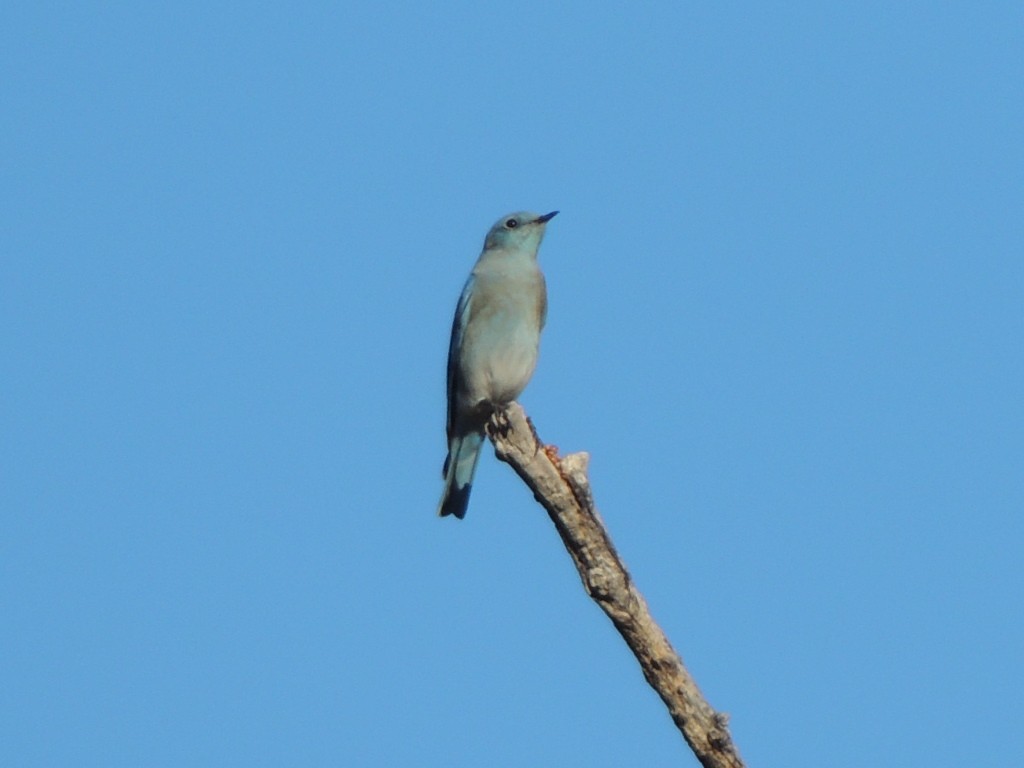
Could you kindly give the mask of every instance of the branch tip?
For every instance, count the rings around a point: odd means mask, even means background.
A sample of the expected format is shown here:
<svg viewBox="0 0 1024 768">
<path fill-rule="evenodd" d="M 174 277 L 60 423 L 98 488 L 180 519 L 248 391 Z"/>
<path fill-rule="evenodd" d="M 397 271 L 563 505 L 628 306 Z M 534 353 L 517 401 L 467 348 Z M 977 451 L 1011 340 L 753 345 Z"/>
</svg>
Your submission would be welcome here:
<svg viewBox="0 0 1024 768">
<path fill-rule="evenodd" d="M 704 768 L 743 768 L 743 763 L 728 731 L 728 715 L 716 712 L 707 702 L 667 637 L 652 617 L 645 601 L 619 557 L 596 509 L 587 475 L 589 453 L 579 452 L 559 458 L 557 446 L 544 444 L 531 421 L 519 405 L 514 402 L 495 411 L 485 427 L 499 459 L 509 464 L 531 489 L 539 503 L 546 509 L 577 569 L 585 589 L 610 619 L 636 657 L 647 680 L 663 700 L 675 724 Z M 536 460 L 542 450 L 549 462 Z"/>
</svg>

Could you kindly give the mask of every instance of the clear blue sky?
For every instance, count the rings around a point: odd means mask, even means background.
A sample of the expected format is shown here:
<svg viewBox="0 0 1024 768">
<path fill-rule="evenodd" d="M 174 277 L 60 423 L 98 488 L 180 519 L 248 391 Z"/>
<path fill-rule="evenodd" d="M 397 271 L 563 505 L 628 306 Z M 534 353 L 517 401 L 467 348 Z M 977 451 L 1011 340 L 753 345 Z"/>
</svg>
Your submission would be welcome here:
<svg viewBox="0 0 1024 768">
<path fill-rule="evenodd" d="M 466 521 L 435 518 L 444 448 L 444 364 L 454 302 L 490 223 L 511 209 L 559 210 L 541 250 L 551 303 L 538 372 L 521 400 L 544 438 L 566 451 L 589 450 L 596 500 L 626 563 L 711 702 L 731 715 L 732 731 L 750 766 L 1016 766 L 1024 757 L 1024 22 L 1019 3 L 659 4 L 525 3 L 12 3 L 0 24 L 0 761 L 4 766 L 696 766 L 620 638 L 586 596 L 551 524 L 510 470 L 485 452 Z"/>
</svg>

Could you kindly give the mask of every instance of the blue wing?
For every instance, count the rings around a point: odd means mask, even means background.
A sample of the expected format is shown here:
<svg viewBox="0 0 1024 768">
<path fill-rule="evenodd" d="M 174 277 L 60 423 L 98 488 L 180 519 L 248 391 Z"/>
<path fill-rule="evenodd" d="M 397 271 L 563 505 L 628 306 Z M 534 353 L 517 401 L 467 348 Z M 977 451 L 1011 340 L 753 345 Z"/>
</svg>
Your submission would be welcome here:
<svg viewBox="0 0 1024 768">
<path fill-rule="evenodd" d="M 448 452 L 442 472 L 445 484 L 438 511 L 441 516 L 454 515 L 460 519 L 465 516 L 473 477 L 483 438 L 483 434 L 472 433 L 460 436 L 455 433 L 456 409 L 456 394 L 459 384 L 460 369 L 459 360 L 468 323 L 470 319 L 475 278 L 471 273 L 464 287 L 457 306 L 452 326 L 447 367 L 447 422 Z"/>
<path fill-rule="evenodd" d="M 475 277 L 471 274 L 464 286 L 457 305 L 451 333 L 447 365 L 447 435 L 450 443 L 453 436 L 455 416 L 455 393 L 458 385 L 459 367 L 459 357 L 466 328 L 470 315 Z"/>
</svg>

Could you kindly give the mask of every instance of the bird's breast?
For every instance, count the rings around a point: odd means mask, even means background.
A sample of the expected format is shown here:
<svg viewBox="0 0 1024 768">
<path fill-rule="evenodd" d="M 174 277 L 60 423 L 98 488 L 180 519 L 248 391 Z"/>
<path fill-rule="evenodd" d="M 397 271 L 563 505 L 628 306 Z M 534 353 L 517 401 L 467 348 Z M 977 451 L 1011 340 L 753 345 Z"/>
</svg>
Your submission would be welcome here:
<svg viewBox="0 0 1024 768">
<path fill-rule="evenodd" d="M 494 297 L 477 307 L 465 337 L 461 358 L 463 378 L 467 385 L 468 400 L 475 402 L 485 400 L 493 404 L 504 404 L 512 401 L 522 392 L 533 373 L 537 360 L 540 332 L 537 301 L 521 294 L 513 293 Z"/>
</svg>

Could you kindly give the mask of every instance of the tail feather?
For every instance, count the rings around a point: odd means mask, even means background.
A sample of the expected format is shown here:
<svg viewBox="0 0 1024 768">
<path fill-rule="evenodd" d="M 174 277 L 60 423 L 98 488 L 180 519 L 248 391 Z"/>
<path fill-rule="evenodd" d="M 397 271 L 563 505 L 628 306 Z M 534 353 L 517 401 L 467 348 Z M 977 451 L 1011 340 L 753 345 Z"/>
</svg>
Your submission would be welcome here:
<svg viewBox="0 0 1024 768">
<path fill-rule="evenodd" d="M 470 492 L 483 438 L 482 433 L 470 433 L 452 438 L 444 467 L 444 478 L 445 484 L 438 510 L 440 516 L 454 515 L 458 519 L 464 518 L 467 510 Z"/>
</svg>

